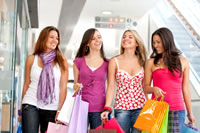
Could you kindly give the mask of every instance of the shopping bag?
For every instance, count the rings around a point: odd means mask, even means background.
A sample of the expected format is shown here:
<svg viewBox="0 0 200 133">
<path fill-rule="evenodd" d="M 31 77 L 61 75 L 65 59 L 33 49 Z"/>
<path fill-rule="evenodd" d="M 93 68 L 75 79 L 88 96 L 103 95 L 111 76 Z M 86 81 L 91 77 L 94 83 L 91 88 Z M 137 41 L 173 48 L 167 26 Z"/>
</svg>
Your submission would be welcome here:
<svg viewBox="0 0 200 133">
<path fill-rule="evenodd" d="M 182 130 L 182 133 L 200 133 L 198 130 L 198 129 L 186 124 L 184 124 L 184 126 Z"/>
<path fill-rule="evenodd" d="M 105 129 L 104 126 L 105 122 L 102 121 L 101 127 L 98 129 L 91 129 L 90 128 L 89 133 L 117 133 L 117 130 L 115 129 Z"/>
<path fill-rule="evenodd" d="M 20 123 L 18 129 L 17 128 L 17 133 L 22 133 L 22 123 Z"/>
<path fill-rule="evenodd" d="M 69 124 L 69 123 L 71 116 L 74 103 L 74 99 L 76 98 L 72 97 L 73 94 L 71 89 L 70 91 L 68 88 L 67 96 L 65 101 L 63 105 L 57 118 L 57 119 L 65 124 Z"/>
<path fill-rule="evenodd" d="M 142 131 L 146 131 L 154 133 L 159 133 L 159 132 L 161 128 L 162 123 L 165 117 L 169 107 L 168 103 L 167 103 L 163 101 L 164 97 L 160 100 L 160 101 L 148 99 L 146 103 L 140 113 L 134 125 L 134 127 Z M 166 125 L 167 123 L 165 124 L 165 128 L 161 130 L 167 129 Z M 168 120 L 168 117 L 165 118 Z"/>
<path fill-rule="evenodd" d="M 104 129 L 116 129 L 117 131 L 117 133 L 124 133 L 123 129 L 121 127 L 115 118 L 111 118 L 113 119 L 107 121 L 107 122 L 104 123 Z M 101 129 L 102 126 L 100 126 L 95 129 Z"/>
<path fill-rule="evenodd" d="M 68 126 L 66 125 L 58 124 L 50 122 L 48 124 L 47 133 L 68 133 Z"/>
<path fill-rule="evenodd" d="M 168 127 L 168 116 L 169 110 L 169 106 L 168 106 L 166 111 L 165 114 L 164 119 L 162 123 L 161 127 L 159 131 L 159 133 L 167 133 Z"/>
<path fill-rule="evenodd" d="M 88 121 L 87 122 L 88 117 L 88 113 L 89 103 L 85 101 L 82 100 L 81 95 L 81 89 L 78 94 L 75 96 L 75 100 L 72 113 L 71 118 L 69 125 L 69 129 L 68 132 L 71 133 L 87 133 Z"/>
<path fill-rule="evenodd" d="M 168 119 L 169 107 L 168 107 L 166 112 L 165 115 L 165 116 L 160 129 L 159 132 L 160 133 L 167 133 L 168 127 Z M 142 131 L 142 133 L 151 133 L 147 131 L 146 131 Z"/>
</svg>

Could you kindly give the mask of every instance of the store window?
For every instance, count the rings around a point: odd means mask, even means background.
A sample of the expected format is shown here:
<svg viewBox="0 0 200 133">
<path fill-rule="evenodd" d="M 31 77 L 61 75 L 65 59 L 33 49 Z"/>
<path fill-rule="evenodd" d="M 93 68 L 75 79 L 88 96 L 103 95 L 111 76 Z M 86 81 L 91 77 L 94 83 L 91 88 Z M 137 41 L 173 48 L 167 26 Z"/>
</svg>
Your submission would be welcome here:
<svg viewBox="0 0 200 133">
<path fill-rule="evenodd" d="M 18 125 L 17 118 L 17 111 L 20 107 L 21 101 L 21 92 L 23 85 L 24 77 L 24 73 L 25 59 L 28 53 L 27 50 L 29 28 L 29 24 L 27 12 L 27 5 L 24 0 L 0 0 L 0 132 L 5 133 L 15 133 Z M 18 1 L 18 6 L 15 5 Z M 20 11 L 19 9 L 20 6 Z"/>
</svg>

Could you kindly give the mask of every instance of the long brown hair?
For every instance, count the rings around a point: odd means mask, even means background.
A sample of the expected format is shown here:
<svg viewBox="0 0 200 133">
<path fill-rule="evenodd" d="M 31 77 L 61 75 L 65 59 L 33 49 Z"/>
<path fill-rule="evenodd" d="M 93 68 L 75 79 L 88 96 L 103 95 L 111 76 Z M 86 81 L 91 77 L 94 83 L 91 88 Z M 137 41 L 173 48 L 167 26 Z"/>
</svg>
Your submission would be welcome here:
<svg viewBox="0 0 200 133">
<path fill-rule="evenodd" d="M 49 27 L 46 27 L 41 31 L 37 41 L 36 44 L 33 54 L 34 55 L 39 55 L 45 52 L 46 48 L 47 48 L 46 44 L 48 39 L 49 34 L 52 30 L 57 32 L 58 36 L 58 43 L 55 49 L 56 51 L 56 56 L 54 61 L 57 63 L 58 63 L 62 70 L 66 70 L 66 68 L 64 64 L 63 54 L 62 53 L 59 47 L 60 43 L 60 35 L 59 30 L 55 27 L 51 26 L 47 26 Z"/>
<path fill-rule="evenodd" d="M 146 50 L 144 46 L 144 44 L 141 38 L 138 33 L 134 30 L 126 30 L 123 34 L 122 38 L 126 32 L 131 32 L 133 35 L 135 39 L 137 44 L 139 45 L 136 47 L 135 54 L 139 59 L 139 61 L 140 65 L 144 67 L 146 59 L 147 59 L 146 54 Z M 121 44 L 120 53 L 121 54 L 125 53 L 124 52 L 124 49 Z"/>
<path fill-rule="evenodd" d="M 99 32 L 98 30 L 94 28 L 91 28 L 86 31 L 85 32 L 82 39 L 80 46 L 76 55 L 76 59 L 78 57 L 82 57 L 88 55 L 90 51 L 88 46 L 87 45 L 92 39 L 95 33 L 95 31 Z M 102 44 L 100 51 L 101 57 L 105 60 L 106 60 L 103 48 L 103 41 Z"/>
<path fill-rule="evenodd" d="M 163 59 L 164 63 L 168 68 L 170 72 L 174 75 L 174 71 L 179 72 L 181 77 L 182 73 L 182 67 L 181 62 L 179 56 L 181 55 L 181 51 L 180 50 L 176 48 L 172 32 L 167 28 L 161 28 L 157 30 L 152 34 L 151 42 L 152 44 L 152 49 L 153 51 L 151 55 L 151 58 L 154 58 L 154 64 L 157 65 L 159 61 L 162 57 L 163 54 L 158 54 L 155 48 L 154 47 L 153 42 L 153 38 L 156 34 L 157 35 L 160 37 L 164 50 L 164 55 Z"/>
</svg>

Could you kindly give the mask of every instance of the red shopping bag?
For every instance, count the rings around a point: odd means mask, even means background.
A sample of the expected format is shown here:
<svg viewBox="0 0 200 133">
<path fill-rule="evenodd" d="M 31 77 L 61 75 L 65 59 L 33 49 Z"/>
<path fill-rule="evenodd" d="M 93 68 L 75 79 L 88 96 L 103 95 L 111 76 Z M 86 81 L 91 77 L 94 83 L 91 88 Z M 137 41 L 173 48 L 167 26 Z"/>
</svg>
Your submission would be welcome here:
<svg viewBox="0 0 200 133">
<path fill-rule="evenodd" d="M 66 125 L 58 124 L 50 122 L 49 121 L 48 126 L 47 133 L 68 133 L 68 126 Z"/>
<path fill-rule="evenodd" d="M 123 129 L 121 128 L 119 124 L 115 118 L 111 118 L 113 119 L 107 121 L 107 122 L 104 123 L 104 129 L 116 129 L 117 131 L 117 133 L 124 133 Z M 100 126 L 95 129 L 101 129 L 101 126 Z"/>
</svg>

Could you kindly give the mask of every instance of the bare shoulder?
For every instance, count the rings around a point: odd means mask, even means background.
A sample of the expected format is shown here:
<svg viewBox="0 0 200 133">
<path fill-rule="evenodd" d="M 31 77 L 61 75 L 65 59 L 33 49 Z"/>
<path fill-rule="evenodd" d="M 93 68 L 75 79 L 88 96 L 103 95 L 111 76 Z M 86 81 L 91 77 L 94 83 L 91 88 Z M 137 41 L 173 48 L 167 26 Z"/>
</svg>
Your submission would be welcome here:
<svg viewBox="0 0 200 133">
<path fill-rule="evenodd" d="M 109 66 L 114 66 L 112 67 L 116 66 L 115 58 L 118 58 L 116 57 L 112 57 L 109 61 Z"/>
<path fill-rule="evenodd" d="M 148 66 L 152 66 L 154 63 L 154 58 L 151 58 L 147 59 L 145 67 L 147 65 Z"/>
<path fill-rule="evenodd" d="M 180 58 L 181 63 L 189 63 L 188 59 L 186 57 L 182 56 L 178 57 Z"/>
<path fill-rule="evenodd" d="M 183 70 L 187 67 L 189 67 L 189 62 L 187 58 L 183 56 L 178 57 L 180 58 L 181 63 Z"/>
<path fill-rule="evenodd" d="M 29 55 L 28 57 L 27 55 L 26 63 L 28 64 L 32 64 L 34 60 L 35 55 L 34 57 L 34 55 Z"/>
</svg>

